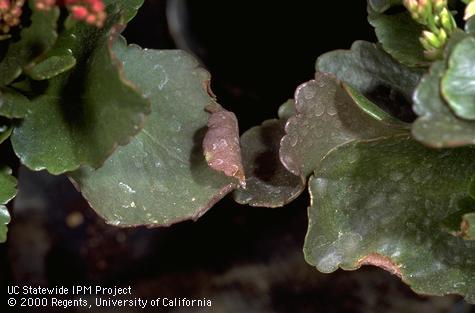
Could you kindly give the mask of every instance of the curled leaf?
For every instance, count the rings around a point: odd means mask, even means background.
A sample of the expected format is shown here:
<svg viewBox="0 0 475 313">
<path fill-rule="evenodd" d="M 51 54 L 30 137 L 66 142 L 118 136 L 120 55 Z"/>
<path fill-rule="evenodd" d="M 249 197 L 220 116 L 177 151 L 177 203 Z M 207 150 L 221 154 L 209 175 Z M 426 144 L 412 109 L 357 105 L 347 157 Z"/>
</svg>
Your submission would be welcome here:
<svg viewBox="0 0 475 313">
<path fill-rule="evenodd" d="M 357 267 L 360 267 L 364 265 L 370 265 L 378 267 L 383 269 L 399 277 L 400 278 L 402 278 L 402 274 L 400 268 L 401 266 L 394 263 L 389 257 L 381 255 L 377 253 L 372 253 L 365 256 L 357 262 Z"/>
<path fill-rule="evenodd" d="M 246 181 L 244 171 L 242 164 L 240 147 L 238 122 L 234 113 L 227 111 L 216 104 L 208 106 L 208 110 L 211 114 L 207 123 L 208 129 L 203 141 L 203 148 L 204 154 L 209 166 L 214 170 L 222 172 L 226 175 L 238 179 L 241 185 L 245 187 Z"/>
<path fill-rule="evenodd" d="M 267 120 L 259 126 L 254 127 L 245 132 L 241 137 L 243 162 L 246 174 L 246 188 L 240 188 L 234 192 L 234 199 L 239 203 L 259 207 L 269 207 L 273 208 L 283 206 L 297 197 L 304 190 L 305 184 L 304 178 L 295 175 L 289 172 L 283 165 L 279 157 L 280 142 L 285 133 L 285 124 L 288 117 L 294 114 L 295 109 L 293 100 L 289 100 L 279 108 L 279 115 L 280 119 Z"/>
<path fill-rule="evenodd" d="M 350 94 L 356 102 L 372 102 L 393 116 L 395 116 L 407 122 L 411 122 L 414 118 L 414 114 L 411 110 L 412 95 L 421 77 L 421 71 L 417 69 L 412 69 L 396 61 L 379 46 L 375 44 L 363 41 L 355 41 L 350 50 L 338 50 L 326 53 L 319 57 L 316 64 L 317 71 L 332 73 L 339 79 L 349 85 L 352 89 Z"/>
<path fill-rule="evenodd" d="M 317 73 L 315 79 L 302 85 L 297 89 L 295 97 L 296 114 L 288 120 L 285 128 L 286 134 L 281 141 L 280 154 L 281 161 L 290 172 L 299 176 L 308 176 L 327 152 L 339 145 L 357 139 L 369 139 L 397 133 L 406 132 L 405 128 L 399 123 L 395 124 L 390 120 L 385 120 L 386 113 L 372 103 L 364 103 L 368 106 L 362 107 L 352 99 L 336 78 L 332 74 Z"/>
</svg>

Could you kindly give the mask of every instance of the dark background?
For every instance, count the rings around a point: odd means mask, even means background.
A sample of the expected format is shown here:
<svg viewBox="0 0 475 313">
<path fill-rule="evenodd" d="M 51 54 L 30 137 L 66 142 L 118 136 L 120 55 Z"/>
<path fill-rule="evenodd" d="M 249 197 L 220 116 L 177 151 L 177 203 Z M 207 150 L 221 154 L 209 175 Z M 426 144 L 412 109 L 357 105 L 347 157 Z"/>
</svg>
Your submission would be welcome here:
<svg viewBox="0 0 475 313">
<path fill-rule="evenodd" d="M 368 267 L 355 272 L 341 272 L 323 275 L 305 263 L 301 250 L 307 225 L 306 209 L 309 200 L 306 193 L 287 207 L 279 209 L 262 209 L 236 205 L 228 196 L 197 222 L 184 222 L 168 228 L 150 229 L 121 229 L 106 225 L 78 194 L 66 178 L 31 172 L 20 168 L 20 192 L 16 200 L 8 242 L 0 247 L 0 284 L 63 286 L 79 285 L 132 286 L 133 296 L 146 298 L 167 297 L 210 298 L 214 307 L 205 309 L 173 308 L 168 312 L 320 312 L 326 313 L 363 312 L 467 313 L 475 310 L 458 297 L 421 297 L 413 293 L 395 277 L 379 269 Z M 348 49 L 353 41 L 359 39 L 375 41 L 373 32 L 366 21 L 365 1 L 283 1 L 275 2 L 249 1 L 224 1 L 148 0 L 124 33 L 128 41 L 148 48 L 169 49 L 179 47 L 194 53 L 212 73 L 212 88 L 222 106 L 236 113 L 242 131 L 276 116 L 277 107 L 292 96 L 297 85 L 313 78 L 315 57 L 329 50 Z M 0 312 L 16 312 L 4 306 L 7 293 L 0 293 Z M 59 312 L 89 312 L 85 310 L 59 310 Z M 117 308 L 94 312 L 118 312 Z M 125 309 L 119 312 L 138 312 L 133 309 Z"/>
<path fill-rule="evenodd" d="M 366 21 L 366 1 L 318 1 L 304 0 L 264 2 L 260 1 L 187 1 L 168 1 L 168 8 L 166 1 L 147 1 L 139 15 L 128 27 L 125 34 L 130 41 L 145 47 L 161 49 L 176 48 L 173 38 L 182 49 L 190 50 L 201 60 L 212 75 L 212 87 L 221 104 L 234 111 L 238 116 L 242 130 L 260 124 L 263 120 L 275 117 L 278 106 L 293 95 L 297 86 L 313 77 L 315 60 L 322 53 L 336 49 L 348 49 L 354 40 L 361 39 L 376 41 L 373 31 Z M 165 14 L 167 9 L 173 20 L 169 23 L 172 27 L 168 28 Z"/>
</svg>

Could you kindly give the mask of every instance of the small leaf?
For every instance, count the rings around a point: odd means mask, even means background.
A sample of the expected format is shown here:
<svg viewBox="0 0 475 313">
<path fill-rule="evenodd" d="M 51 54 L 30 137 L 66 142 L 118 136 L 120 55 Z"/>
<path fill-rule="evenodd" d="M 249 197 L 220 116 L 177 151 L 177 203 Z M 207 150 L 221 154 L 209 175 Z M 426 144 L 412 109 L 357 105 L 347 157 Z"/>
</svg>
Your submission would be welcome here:
<svg viewBox="0 0 475 313">
<path fill-rule="evenodd" d="M 120 64 L 110 50 L 111 41 L 115 34 L 115 28 L 121 15 L 114 14 L 111 6 L 108 20 L 103 28 L 99 29 L 80 23 L 62 33 L 51 53 L 60 53 L 70 48 L 77 63 L 74 69 L 49 79 L 46 89 L 41 95 L 31 100 L 31 111 L 14 130 L 12 137 L 13 148 L 23 164 L 34 170 L 46 169 L 53 174 L 59 174 L 77 169 L 81 165 L 88 165 L 98 168 L 113 153 L 118 145 L 125 145 L 139 132 L 150 109 L 150 104 L 132 84 L 124 79 Z"/>
<path fill-rule="evenodd" d="M 6 242 L 7 238 L 7 234 L 8 230 L 7 226 L 10 222 L 11 220 L 10 215 L 6 206 L 2 205 L 0 205 L 0 243 L 2 243 Z"/>
<path fill-rule="evenodd" d="M 206 107 L 215 101 L 208 93 L 206 88 L 210 78 L 208 73 L 199 66 L 198 62 L 183 51 L 169 51 L 143 50 L 133 45 L 127 47 L 124 40 L 119 40 L 114 47 L 114 51 L 123 64 L 126 77 L 135 83 L 151 100 L 153 108 L 144 128 L 128 145 L 121 147 L 97 170 L 84 167 L 70 175 L 76 181 L 85 197 L 94 209 L 111 224 L 123 226 L 141 225 L 158 226 L 169 225 L 183 220 L 199 218 L 215 203 L 238 185 L 235 179 L 226 176 L 209 168 L 203 153 L 202 145 L 210 114 L 206 111 Z"/>
<path fill-rule="evenodd" d="M 453 236 L 443 229 L 442 224 L 448 216 L 460 210 L 459 202 L 467 197 L 467 187 L 475 167 L 475 149 L 469 148 L 438 150 L 427 148 L 406 136 L 395 137 L 364 142 L 352 142 L 334 149 L 318 165 L 309 183 L 313 201 L 309 210 L 309 228 L 306 238 L 304 251 L 307 261 L 325 273 L 333 272 L 339 267 L 346 270 L 353 270 L 366 263 L 383 267 L 398 275 L 418 293 L 437 295 L 460 294 L 469 302 L 475 302 L 475 242 Z"/>
<path fill-rule="evenodd" d="M 289 99 L 283 104 L 279 107 L 278 111 L 278 115 L 279 119 L 284 120 L 286 120 L 295 114 L 295 100 L 293 99 Z"/>
<path fill-rule="evenodd" d="M 402 4 L 402 0 L 368 0 L 368 4 L 372 10 L 376 11 L 378 13 L 382 13 L 384 12 L 391 7 Z"/>
<path fill-rule="evenodd" d="M 413 116 L 410 106 L 413 91 L 416 87 L 421 76 L 421 71 L 409 68 L 401 64 L 395 60 L 377 45 L 362 41 L 357 41 L 352 45 L 351 50 L 338 50 L 327 53 L 319 57 L 316 64 L 317 71 L 332 73 L 362 94 L 361 101 L 366 98 L 394 116 L 403 117 L 406 121 L 410 122 Z M 354 101 L 360 101 L 356 97 Z"/>
<path fill-rule="evenodd" d="M 211 113 L 207 123 L 208 129 L 203 140 L 203 149 L 205 158 L 211 168 L 219 172 L 223 172 L 226 176 L 233 177 L 239 180 L 240 184 L 244 187 L 246 180 L 242 163 L 239 135 L 238 121 L 234 113 L 227 111 L 217 104 L 207 106 L 207 110 Z"/>
<path fill-rule="evenodd" d="M 108 6 L 115 5 L 119 6 L 121 10 L 122 18 L 124 24 L 126 24 L 133 19 L 144 2 L 144 0 L 104 0 L 104 4 Z"/>
<path fill-rule="evenodd" d="M 1 118 L 0 116 L 0 144 L 2 143 L 9 138 L 11 134 L 13 129 L 10 121 L 4 118 Z"/>
<path fill-rule="evenodd" d="M 28 112 L 28 109 L 30 105 L 30 101 L 24 95 L 17 91 L 11 88 L 6 87 L 0 90 L 0 116 L 11 118 L 22 118 L 26 116 Z"/>
<path fill-rule="evenodd" d="M 279 158 L 280 141 L 285 134 L 285 124 L 288 117 L 295 113 L 295 106 L 293 100 L 289 100 L 279 108 L 279 120 L 275 119 L 265 121 L 262 125 L 254 127 L 245 132 L 241 137 L 243 162 L 246 174 L 246 188 L 240 188 L 234 192 L 234 199 L 239 203 L 259 207 L 270 207 L 272 208 L 281 207 L 295 199 L 305 189 L 305 181 L 302 177 L 296 176 L 288 171 L 283 165 Z"/>
<path fill-rule="evenodd" d="M 5 242 L 7 237 L 7 226 L 10 221 L 10 216 L 8 210 L 5 205 L 16 196 L 16 188 L 17 182 L 15 178 L 11 174 L 11 169 L 4 167 L 0 167 L 0 243 Z"/>
<path fill-rule="evenodd" d="M 0 65 L 0 86 L 8 85 L 21 75 L 23 70 L 34 65 L 36 59 L 53 46 L 57 38 L 56 28 L 59 15 L 59 8 L 54 8 L 48 11 L 35 10 L 34 0 L 29 0 L 29 5 L 32 10 L 31 23 L 29 27 L 23 29 L 20 34 L 20 40 L 9 45 L 8 50 Z"/>
<path fill-rule="evenodd" d="M 76 64 L 76 59 L 71 55 L 66 55 L 62 56 L 52 56 L 42 61 L 35 66 L 31 69 L 27 71 L 27 75 L 31 78 L 35 80 L 43 80 L 50 79 L 56 76 L 73 68 Z"/>
<path fill-rule="evenodd" d="M 429 146 L 438 148 L 447 147 L 455 147 L 470 144 L 475 144 L 475 123 L 457 118 L 452 112 L 442 97 L 440 91 L 440 83 L 442 76 L 445 72 L 446 66 L 443 61 L 433 62 L 429 72 L 422 79 L 414 95 L 414 110 L 420 117 L 412 124 L 412 133 L 415 139 Z"/>
<path fill-rule="evenodd" d="M 375 29 L 376 35 L 384 50 L 397 60 L 405 65 L 413 67 L 426 66 L 430 64 L 424 55 L 424 49 L 419 40 L 423 30 L 423 26 L 414 21 L 410 15 L 406 10 L 401 13 L 390 14 L 378 13 L 368 6 L 368 21 Z"/>
<path fill-rule="evenodd" d="M 398 124 L 394 124 L 390 121 L 376 119 L 372 116 L 384 116 L 379 108 L 367 102 L 367 107 L 361 108 L 347 93 L 332 74 L 316 73 L 316 79 L 299 86 L 296 93 L 296 115 L 289 119 L 286 126 L 286 136 L 281 140 L 280 157 L 285 167 L 292 173 L 296 175 L 307 176 L 312 172 L 316 165 L 328 151 L 341 144 L 357 139 L 369 139 L 407 131 Z"/>
<path fill-rule="evenodd" d="M 6 205 L 7 203 L 15 197 L 16 191 L 16 179 L 10 174 L 12 173 L 10 168 L 2 166 L 1 168 L 0 166 L 0 204 Z"/>
<path fill-rule="evenodd" d="M 441 88 L 443 96 L 455 114 L 460 118 L 470 120 L 475 120 L 475 38 L 470 36 L 459 42 L 453 49 L 448 62 L 448 68 L 442 80 Z"/>
</svg>

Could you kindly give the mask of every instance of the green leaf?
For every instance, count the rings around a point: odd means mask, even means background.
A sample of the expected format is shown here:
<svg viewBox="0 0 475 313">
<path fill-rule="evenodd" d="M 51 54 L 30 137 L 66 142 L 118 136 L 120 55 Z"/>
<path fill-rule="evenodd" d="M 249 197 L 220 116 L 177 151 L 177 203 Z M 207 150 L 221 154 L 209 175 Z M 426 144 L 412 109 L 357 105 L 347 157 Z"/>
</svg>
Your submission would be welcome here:
<svg viewBox="0 0 475 313">
<path fill-rule="evenodd" d="M 245 132 L 241 137 L 243 162 L 246 175 L 246 188 L 240 188 L 234 192 L 234 199 L 239 203 L 259 207 L 281 207 L 295 199 L 305 189 L 305 181 L 303 177 L 296 176 L 288 171 L 283 165 L 279 158 L 280 141 L 285 134 L 285 124 L 288 117 L 292 116 L 295 112 L 294 100 L 289 100 L 279 108 L 279 120 L 275 119 L 265 121 L 262 125 L 254 127 Z"/>
<path fill-rule="evenodd" d="M 118 145 L 126 145 L 142 128 L 146 114 L 150 112 L 150 105 L 137 89 L 123 77 L 121 66 L 110 50 L 111 38 L 115 31 L 114 27 L 121 15 L 110 13 L 106 25 L 100 29 L 79 23 L 62 33 L 51 53 L 59 53 L 63 50 L 70 49 L 77 63 L 73 70 L 63 73 L 49 80 L 46 88 L 41 95 L 31 100 L 31 111 L 14 130 L 12 137 L 13 148 L 23 164 L 34 170 L 46 169 L 54 175 L 77 169 L 81 165 L 88 165 L 98 168 L 113 153 Z"/>
<path fill-rule="evenodd" d="M 12 176 L 11 175 L 11 169 L 7 167 L 2 166 L 1 168 L 0 166 L 0 204 L 5 205 L 16 196 L 16 179 Z"/>
<path fill-rule="evenodd" d="M 73 68 L 76 64 L 76 60 L 73 54 L 73 49 L 80 50 L 84 42 L 94 29 L 94 27 L 81 22 L 74 21 L 70 27 L 66 27 L 67 32 L 61 36 L 59 42 L 49 51 L 47 55 L 43 56 L 38 64 L 28 70 L 26 74 L 33 79 L 40 80 L 50 79 Z M 145 0 L 108 0 L 103 2 L 105 3 L 108 14 L 113 16 L 119 13 L 121 17 L 121 24 L 125 25 L 128 22 L 135 16 L 138 10 L 142 5 Z"/>
<path fill-rule="evenodd" d="M 30 105 L 30 101 L 24 95 L 17 91 L 11 88 L 6 87 L 0 90 L 0 116 L 11 118 L 23 118 L 28 114 L 28 110 Z"/>
<path fill-rule="evenodd" d="M 19 77 L 24 69 L 31 67 L 35 64 L 35 60 L 53 46 L 57 38 L 56 28 L 59 15 L 58 7 L 48 11 L 40 11 L 35 9 L 34 1 L 30 0 L 29 5 L 32 10 L 31 23 L 29 27 L 23 29 L 20 34 L 20 40 L 9 45 L 8 50 L 0 65 L 0 86 L 4 86 L 9 84 Z"/>
<path fill-rule="evenodd" d="M 419 40 L 423 30 L 423 26 L 414 21 L 407 11 L 389 15 L 390 14 L 379 13 L 368 6 L 368 21 L 375 29 L 376 35 L 383 48 L 393 57 L 400 62 L 410 67 L 427 66 L 430 64 L 424 55 L 424 49 Z"/>
<path fill-rule="evenodd" d="M 338 81 L 331 74 L 317 73 L 315 79 L 300 86 L 296 93 L 296 115 L 289 119 L 286 126 L 286 136 L 281 140 L 280 157 L 283 164 L 290 172 L 296 175 L 307 176 L 312 172 L 316 165 L 328 151 L 341 144 L 357 139 L 369 139 L 407 131 L 399 123 L 395 124 L 390 120 L 384 120 L 385 114 L 376 106 L 368 102 L 366 107 L 360 107 L 359 103 L 355 103 Z M 381 117 L 376 120 L 374 116 Z"/>
<path fill-rule="evenodd" d="M 462 119 L 475 120 L 475 38 L 470 36 L 459 42 L 453 49 L 448 62 L 448 68 L 442 79 L 441 87 L 443 96 L 455 114 Z"/>
<path fill-rule="evenodd" d="M 183 51 L 167 51 L 143 50 L 133 45 L 126 47 L 124 40 L 119 40 L 114 47 L 114 51 L 123 64 L 127 78 L 133 81 L 151 99 L 153 108 L 144 128 L 128 145 L 117 149 L 116 153 L 110 157 L 100 169 L 94 170 L 84 167 L 70 175 L 77 182 L 83 194 L 90 204 L 109 223 L 122 226 L 141 225 L 159 226 L 167 225 L 188 219 L 197 219 L 227 193 L 236 187 L 237 183 L 235 179 L 226 176 L 209 168 L 203 154 L 202 144 L 210 115 L 205 109 L 214 99 L 208 94 L 206 86 L 210 78 L 208 73 L 199 67 L 198 62 Z"/>
<path fill-rule="evenodd" d="M 415 139 L 429 146 L 438 148 L 447 147 L 455 147 L 470 144 L 475 144 L 475 123 L 457 118 L 452 112 L 442 97 L 440 91 L 440 82 L 446 70 L 445 62 L 439 61 L 432 65 L 429 72 L 422 79 L 414 95 L 414 110 L 420 117 L 412 124 L 412 133 Z"/>
<path fill-rule="evenodd" d="M 316 63 L 316 67 L 317 71 L 332 73 L 355 89 L 352 93 L 355 101 L 361 102 L 366 102 L 364 98 L 374 103 L 393 115 L 398 116 L 410 116 L 410 105 L 413 92 L 421 76 L 421 71 L 417 69 L 411 69 L 401 64 L 395 60 L 377 45 L 363 41 L 357 41 L 352 45 L 351 50 L 338 50 L 327 53 L 319 57 Z M 361 92 L 361 96 L 357 95 L 356 91 Z"/>
<path fill-rule="evenodd" d="M 349 271 L 366 264 L 379 266 L 399 276 L 418 293 L 437 295 L 460 294 L 469 302 L 475 302 L 475 242 L 453 236 L 443 229 L 442 224 L 445 218 L 460 209 L 459 203 L 468 196 L 467 188 L 472 174 L 475 170 L 475 149 L 469 148 L 438 150 L 427 148 L 405 136 L 395 137 L 364 142 L 353 142 L 337 148 L 328 154 L 318 165 L 309 183 L 313 201 L 309 211 L 309 226 L 304 249 L 306 260 L 324 273 L 334 272 L 339 267 Z"/>
<path fill-rule="evenodd" d="M 133 19 L 144 2 L 144 0 L 104 0 L 104 4 L 109 7 L 116 5 L 119 6 L 121 11 L 123 23 L 125 24 L 132 20 Z"/>
<path fill-rule="evenodd" d="M 11 134 L 13 129 L 10 121 L 6 119 L 0 117 L 0 144 L 2 143 L 9 138 Z"/>
<path fill-rule="evenodd" d="M 391 7 L 402 4 L 402 0 L 368 0 L 368 4 L 372 10 L 376 11 L 378 13 L 382 13 L 384 12 Z"/>
<path fill-rule="evenodd" d="M 287 120 L 288 119 L 296 113 L 295 110 L 295 103 L 294 99 L 289 99 L 283 104 L 279 107 L 278 111 L 278 115 L 279 119 L 283 120 Z"/>
<path fill-rule="evenodd" d="M 10 222 L 11 218 L 7 208 L 5 207 L 7 206 L 0 205 L 0 243 L 2 243 L 6 242 L 7 238 L 7 234 L 8 230 L 7 226 Z"/>
<path fill-rule="evenodd" d="M 16 194 L 16 188 L 17 182 L 15 178 L 11 174 L 11 169 L 4 167 L 0 167 L 0 243 L 6 242 L 7 232 L 7 225 L 10 221 L 10 216 L 8 210 L 5 206 L 8 202 L 14 198 Z"/>
<path fill-rule="evenodd" d="M 65 55 L 63 56 L 52 56 L 39 63 L 34 67 L 30 70 L 27 71 L 28 76 L 35 80 L 43 80 L 50 79 L 56 76 L 73 68 L 76 64 L 76 59 L 71 55 Z"/>
</svg>

